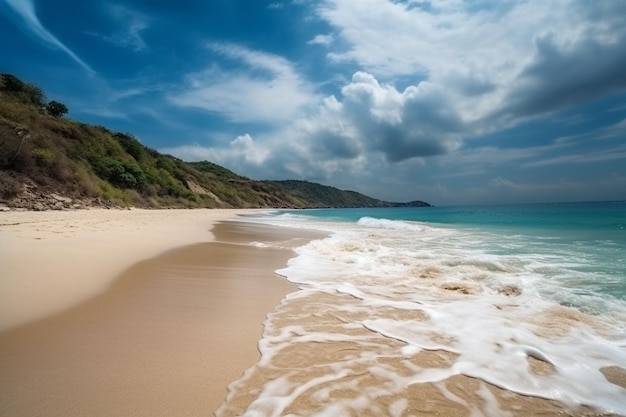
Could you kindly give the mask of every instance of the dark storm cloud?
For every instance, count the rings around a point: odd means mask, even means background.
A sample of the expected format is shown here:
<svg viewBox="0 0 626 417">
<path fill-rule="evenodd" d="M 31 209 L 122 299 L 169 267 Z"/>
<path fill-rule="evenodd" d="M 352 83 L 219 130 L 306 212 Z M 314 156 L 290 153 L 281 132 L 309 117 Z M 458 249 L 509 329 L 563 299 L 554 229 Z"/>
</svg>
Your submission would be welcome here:
<svg viewBox="0 0 626 417">
<path fill-rule="evenodd" d="M 553 111 L 595 98 L 601 95 L 626 89 L 626 38 L 622 33 L 619 38 L 610 42 L 602 43 L 593 39 L 585 39 L 573 45 L 563 46 L 558 45 L 552 36 L 547 36 L 536 41 L 537 50 L 534 60 L 522 71 L 515 87 L 509 91 L 502 114 L 515 118 L 536 115 Z"/>
</svg>

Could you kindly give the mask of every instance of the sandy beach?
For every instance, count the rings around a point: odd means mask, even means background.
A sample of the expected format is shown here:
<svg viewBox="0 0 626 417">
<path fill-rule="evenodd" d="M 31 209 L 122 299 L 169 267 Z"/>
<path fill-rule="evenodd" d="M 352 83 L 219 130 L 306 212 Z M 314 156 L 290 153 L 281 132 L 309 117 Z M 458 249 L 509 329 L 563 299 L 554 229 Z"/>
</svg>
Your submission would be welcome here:
<svg viewBox="0 0 626 417">
<path fill-rule="evenodd" d="M 427 416 L 510 415 L 577 416 L 606 415 L 584 405 L 569 407 L 554 400 L 517 394 L 482 380 L 459 374 L 434 382 L 406 382 L 414 369 L 423 368 L 444 372 L 459 355 L 443 350 L 405 351 L 406 343 L 379 334 L 357 324 L 390 314 L 406 323 L 420 323 L 428 318 L 421 310 L 376 309 L 374 305 L 361 306 L 359 298 L 340 291 L 318 291 L 296 286 L 275 274 L 295 253 L 290 250 L 322 235 L 308 231 L 237 221 L 237 215 L 251 213 L 241 210 L 111 210 L 62 212 L 0 212 L 0 318 L 0 416 L 182 416 L 239 416 L 247 412 L 257 415 L 311 415 L 328 408 L 329 415 L 350 415 L 349 407 L 361 407 L 358 415 L 414 415 Z M 555 369 L 535 357 L 528 357 L 528 366 L 532 375 L 550 375 Z M 624 369 L 613 367 L 603 370 L 609 382 L 624 388 Z M 395 389 L 384 382 L 377 366 L 387 370 L 399 380 Z M 350 370 L 337 370 L 336 363 L 355 364 Z M 363 392 L 374 400 L 363 402 Z"/>
<path fill-rule="evenodd" d="M 12 212 L 0 214 L 0 309 L 0 416 L 123 416 L 210 416 L 226 397 L 226 386 L 259 360 L 256 343 L 260 339 L 264 317 L 295 287 L 273 273 L 294 255 L 288 248 L 302 242 L 302 232 L 220 221 L 235 217 L 241 210 L 140 210 L 118 211 L 94 210 L 65 212 Z M 262 248 L 248 245 L 252 242 L 279 241 L 278 248 Z"/>
</svg>

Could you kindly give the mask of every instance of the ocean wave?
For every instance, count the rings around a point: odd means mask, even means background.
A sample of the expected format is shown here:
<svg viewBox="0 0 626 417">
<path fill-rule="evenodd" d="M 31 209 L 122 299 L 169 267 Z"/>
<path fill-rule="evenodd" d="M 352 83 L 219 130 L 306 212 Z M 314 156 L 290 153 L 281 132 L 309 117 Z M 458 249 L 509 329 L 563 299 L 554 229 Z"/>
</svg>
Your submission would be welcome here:
<svg viewBox="0 0 626 417">
<path fill-rule="evenodd" d="M 425 228 L 414 224 L 399 220 L 392 220 L 381 218 L 363 217 L 358 220 L 357 224 L 364 227 L 386 229 L 393 230 L 397 230 L 420 231 Z"/>
</svg>

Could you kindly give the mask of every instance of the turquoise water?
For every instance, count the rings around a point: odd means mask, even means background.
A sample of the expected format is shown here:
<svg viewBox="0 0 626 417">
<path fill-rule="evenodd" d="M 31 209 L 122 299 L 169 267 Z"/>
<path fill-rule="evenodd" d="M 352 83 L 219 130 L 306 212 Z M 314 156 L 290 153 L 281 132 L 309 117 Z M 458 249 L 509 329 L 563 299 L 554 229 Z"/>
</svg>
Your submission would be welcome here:
<svg viewBox="0 0 626 417">
<path fill-rule="evenodd" d="M 356 222 L 362 217 L 370 217 L 421 222 L 437 225 L 444 225 L 462 227 L 484 228 L 493 231 L 547 234 L 599 239 L 614 239 L 626 242 L 626 200 L 615 202 L 596 202 L 537 204 L 494 206 L 440 207 L 412 208 L 335 209 L 306 210 L 290 212 L 318 218 L 339 221 Z"/>
<path fill-rule="evenodd" d="M 483 250 L 497 255 L 532 256 L 538 254 L 551 255 L 569 264 L 569 268 L 559 274 L 546 272 L 546 277 L 571 273 L 570 289 L 581 294 L 596 292 L 626 300 L 626 201 L 604 202 L 561 203 L 491 206 L 409 208 L 343 209 L 327 209 L 286 212 L 296 215 L 303 215 L 312 219 L 340 222 L 356 223 L 362 218 L 385 219 L 395 221 L 417 222 L 437 227 L 462 230 L 466 233 L 473 233 L 482 240 L 480 245 Z"/>
<path fill-rule="evenodd" d="M 290 348 L 313 341 L 318 348 L 340 344 L 345 350 L 313 376 L 304 369 L 288 369 L 289 377 L 266 384 L 245 415 L 268 415 L 266 409 L 276 409 L 276 415 L 305 395 L 321 415 L 361 415 L 364 410 L 380 409 L 380 415 L 411 415 L 408 386 L 425 383 L 435 384 L 442 396 L 464 404 L 468 415 L 509 416 L 490 395 L 483 395 L 483 405 L 457 399 L 448 388 L 447 379 L 462 374 L 524 396 L 552 399 L 571 407 L 585 404 L 600 411 L 626 416 L 626 389 L 605 378 L 606 368 L 626 369 L 626 202 L 604 202 L 502 206 L 272 211 L 247 220 L 276 225 L 326 231 L 329 236 L 298 247 L 287 267 L 277 272 L 298 286 L 298 291 L 289 295 L 265 323 L 265 333 L 259 345 L 262 355 L 260 368 L 275 369 Z M 423 352 L 439 352 L 449 358 L 447 365 L 411 362 Z M 529 364 L 533 359 L 549 364 L 554 372 L 536 373 Z M 354 379 L 373 377 L 376 381 L 365 390 L 353 388 Z M 381 397 L 394 398 L 393 411 L 381 409 Z M 233 392 L 244 389 L 249 374 L 229 387 Z M 256 242 L 260 245 L 291 247 L 292 242 Z M 306 395 L 294 380 L 307 381 Z"/>
</svg>

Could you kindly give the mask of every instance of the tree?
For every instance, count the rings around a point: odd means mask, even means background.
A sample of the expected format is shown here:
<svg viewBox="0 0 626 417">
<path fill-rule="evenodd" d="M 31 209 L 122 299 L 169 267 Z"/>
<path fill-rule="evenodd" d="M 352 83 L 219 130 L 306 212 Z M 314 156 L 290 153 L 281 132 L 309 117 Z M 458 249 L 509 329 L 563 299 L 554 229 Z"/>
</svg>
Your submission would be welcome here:
<svg viewBox="0 0 626 417">
<path fill-rule="evenodd" d="M 48 103 L 46 107 L 48 114 L 56 118 L 62 117 L 64 115 L 68 112 L 68 108 L 62 103 L 53 100 Z"/>
<path fill-rule="evenodd" d="M 24 91 L 29 101 L 41 109 L 45 106 L 45 98 L 46 100 L 45 94 L 41 88 L 33 84 L 26 83 L 24 87 Z"/>
</svg>

